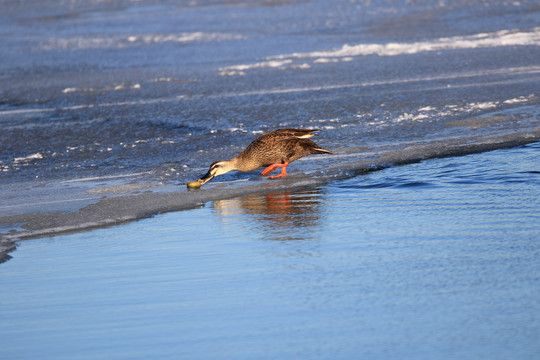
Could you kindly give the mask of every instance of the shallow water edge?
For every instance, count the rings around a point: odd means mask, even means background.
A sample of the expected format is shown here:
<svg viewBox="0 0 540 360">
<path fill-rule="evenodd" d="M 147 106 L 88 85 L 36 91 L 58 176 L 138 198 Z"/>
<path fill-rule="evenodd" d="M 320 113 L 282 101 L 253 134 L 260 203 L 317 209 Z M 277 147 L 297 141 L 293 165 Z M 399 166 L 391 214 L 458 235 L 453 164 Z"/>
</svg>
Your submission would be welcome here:
<svg viewBox="0 0 540 360">
<path fill-rule="evenodd" d="M 338 153 L 333 160 L 337 165 L 329 166 L 324 170 L 318 170 L 308 174 L 294 174 L 278 181 L 267 180 L 260 177 L 245 180 L 214 182 L 198 190 L 177 190 L 183 188 L 183 184 L 165 187 L 157 191 L 147 183 L 132 184 L 121 188 L 125 190 L 129 189 L 137 191 L 87 199 L 82 202 L 71 202 L 65 198 L 66 209 L 58 211 L 47 211 L 47 205 L 41 206 L 40 211 L 28 212 L 0 217 L 0 263 L 10 258 L 9 253 L 15 249 L 17 241 L 72 232 L 83 231 L 106 226 L 110 226 L 153 216 L 160 213 L 185 210 L 201 207 L 207 202 L 229 199 L 250 194 L 261 194 L 284 191 L 297 190 L 323 185 L 330 181 L 342 180 L 363 174 L 391 167 L 409 164 L 435 158 L 461 156 L 505 148 L 510 148 L 540 141 L 540 128 L 526 133 L 508 135 L 469 142 L 462 139 L 452 141 L 410 145 L 399 149 L 377 153 L 376 159 L 367 159 L 359 158 L 355 161 L 350 161 L 350 156 Z M 86 189 L 86 193 L 100 193 L 100 188 Z M 53 194 L 61 203 L 64 193 Z M 139 189 L 148 189 L 140 194 Z M 86 204 L 77 208 L 76 204 Z"/>
<path fill-rule="evenodd" d="M 540 352 L 536 339 L 540 328 L 538 291 L 540 287 L 539 241 L 540 142 L 519 147 L 457 157 L 448 157 L 392 167 L 306 189 L 247 195 L 207 203 L 201 208 L 162 214 L 147 219 L 95 230 L 20 242 L 12 260 L 0 266 L 2 320 L 0 334 L 6 343 L 0 350 L 0 358 L 109 359 L 183 358 L 188 359 L 346 359 L 357 358 L 380 359 L 482 359 L 535 359 Z"/>
</svg>

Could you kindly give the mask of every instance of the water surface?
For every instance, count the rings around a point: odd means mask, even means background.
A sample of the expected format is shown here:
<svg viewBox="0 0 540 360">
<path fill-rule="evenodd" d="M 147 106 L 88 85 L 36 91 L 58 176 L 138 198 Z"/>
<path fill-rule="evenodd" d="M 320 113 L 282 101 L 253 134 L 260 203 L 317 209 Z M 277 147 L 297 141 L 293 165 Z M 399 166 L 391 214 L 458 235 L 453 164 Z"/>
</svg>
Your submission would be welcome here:
<svg viewBox="0 0 540 360">
<path fill-rule="evenodd" d="M 168 213 L 124 225 L 87 232 L 21 242 L 12 259 L 0 266 L 0 336 L 3 340 L 0 357 L 8 359 L 48 358 L 53 359 L 146 359 L 150 357 L 182 359 L 294 359 L 363 358 L 378 359 L 537 358 L 540 353 L 538 338 L 540 331 L 540 218 L 540 194 L 539 144 L 461 157 L 443 158 L 392 168 L 297 191 L 257 194 L 207 203 L 199 209 Z"/>
</svg>

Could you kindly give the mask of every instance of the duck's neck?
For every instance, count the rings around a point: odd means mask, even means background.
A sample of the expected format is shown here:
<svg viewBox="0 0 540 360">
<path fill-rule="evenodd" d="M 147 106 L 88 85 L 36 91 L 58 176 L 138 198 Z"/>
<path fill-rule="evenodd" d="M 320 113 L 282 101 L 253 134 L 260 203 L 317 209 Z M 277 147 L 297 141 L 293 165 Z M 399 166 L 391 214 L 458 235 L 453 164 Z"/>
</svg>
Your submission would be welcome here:
<svg viewBox="0 0 540 360">
<path fill-rule="evenodd" d="M 241 154 L 230 160 L 229 161 L 232 170 L 243 171 L 249 171 L 253 170 L 259 166 L 257 166 L 253 167 L 252 164 L 251 164 L 243 159 L 242 154 Z"/>
<path fill-rule="evenodd" d="M 239 161 L 238 156 L 227 161 L 227 171 L 236 170 L 240 170 L 241 172 L 241 166 L 239 166 L 241 162 Z"/>
</svg>

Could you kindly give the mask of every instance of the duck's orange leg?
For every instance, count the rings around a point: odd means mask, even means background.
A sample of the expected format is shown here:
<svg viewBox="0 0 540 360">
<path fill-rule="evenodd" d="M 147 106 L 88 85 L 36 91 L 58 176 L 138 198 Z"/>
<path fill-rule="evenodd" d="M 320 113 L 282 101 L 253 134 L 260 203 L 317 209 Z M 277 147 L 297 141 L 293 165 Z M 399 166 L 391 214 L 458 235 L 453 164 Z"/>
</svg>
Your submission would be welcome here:
<svg viewBox="0 0 540 360">
<path fill-rule="evenodd" d="M 282 168 L 282 170 L 280 174 L 278 175 L 269 177 L 270 179 L 274 179 L 282 177 L 288 175 L 286 172 L 286 168 L 289 164 L 290 163 L 286 162 L 282 164 L 273 164 L 267 167 L 262 173 L 263 176 L 270 174 L 274 169 L 278 168 Z"/>
<path fill-rule="evenodd" d="M 281 173 L 278 175 L 268 177 L 271 179 L 276 179 L 288 175 L 286 171 L 286 167 L 287 167 L 289 163 L 287 162 L 286 162 L 282 164 L 274 164 L 264 170 L 263 174 L 268 174 L 272 171 L 277 168 L 281 168 Z"/>
<path fill-rule="evenodd" d="M 265 176 L 271 173 L 273 170 L 277 168 L 279 164 L 273 164 L 264 169 L 261 175 Z"/>
</svg>

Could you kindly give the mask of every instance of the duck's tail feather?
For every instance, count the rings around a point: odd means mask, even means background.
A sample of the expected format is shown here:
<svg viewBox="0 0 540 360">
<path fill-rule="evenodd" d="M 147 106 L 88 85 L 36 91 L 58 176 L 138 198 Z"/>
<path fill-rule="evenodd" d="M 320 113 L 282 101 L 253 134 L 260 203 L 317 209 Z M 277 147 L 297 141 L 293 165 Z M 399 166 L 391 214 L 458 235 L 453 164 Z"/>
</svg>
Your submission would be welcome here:
<svg viewBox="0 0 540 360">
<path fill-rule="evenodd" d="M 320 148 L 316 148 L 314 149 L 313 150 L 313 154 L 333 154 L 333 152 L 325 149 Z"/>
<path fill-rule="evenodd" d="M 280 131 L 289 133 L 293 136 L 300 139 L 306 139 L 316 135 L 313 133 L 319 131 L 319 129 L 306 129 L 286 128 L 288 129 L 283 129 Z"/>
</svg>

